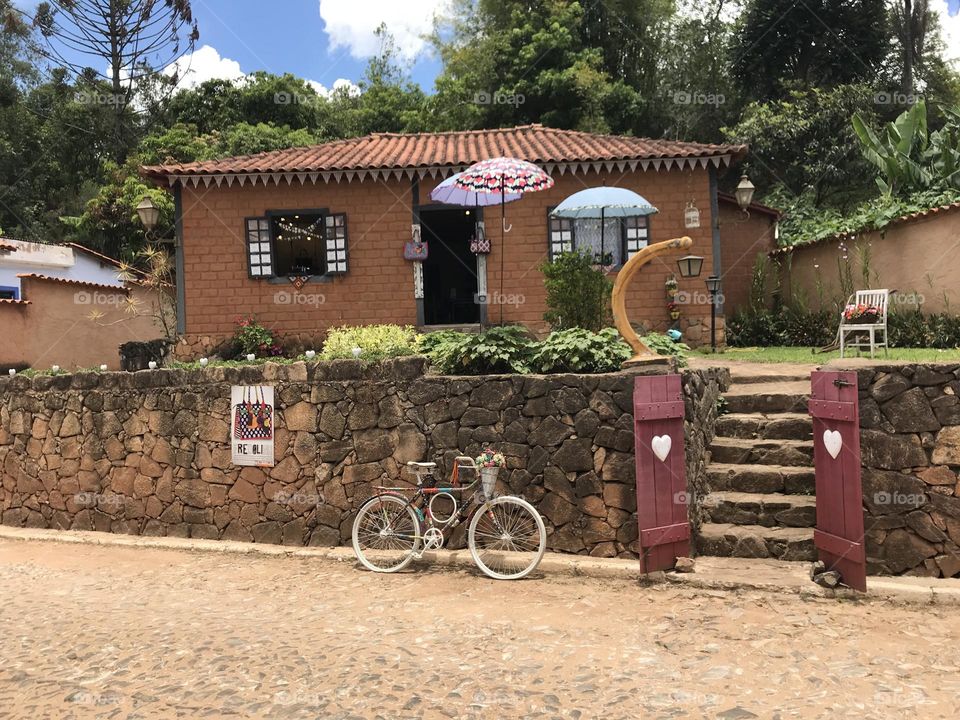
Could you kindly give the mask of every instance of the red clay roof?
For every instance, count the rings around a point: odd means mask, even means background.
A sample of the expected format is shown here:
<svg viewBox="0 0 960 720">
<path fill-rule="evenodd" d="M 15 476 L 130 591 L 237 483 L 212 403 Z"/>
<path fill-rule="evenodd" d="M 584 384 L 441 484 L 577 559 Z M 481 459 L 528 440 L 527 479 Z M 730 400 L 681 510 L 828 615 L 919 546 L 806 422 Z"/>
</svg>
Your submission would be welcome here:
<svg viewBox="0 0 960 720">
<path fill-rule="evenodd" d="M 116 286 L 71 279 L 58 278 L 40 274 L 30 273 L 23 273 L 16 276 L 19 278 L 34 279 L 47 281 L 70 285 L 86 287 L 124 293 L 129 293 L 129 288 L 122 286 Z"/>
<path fill-rule="evenodd" d="M 13 252 L 17 251 L 17 246 L 7 243 L 0 239 L 0 251 Z"/>
<path fill-rule="evenodd" d="M 31 301 L 27 300 L 17 299 L 0 299 L 0 304 L 18 305 L 22 305 L 31 304 Z"/>
<path fill-rule="evenodd" d="M 143 176 L 158 180 L 173 175 L 211 175 L 248 173 L 310 172 L 420 168 L 468 165 L 490 157 L 509 156 L 537 163 L 556 163 L 683 158 L 706 158 L 727 155 L 741 158 L 747 151 L 746 145 L 719 145 L 596 134 L 550 128 L 536 124 L 512 128 L 451 132 L 411 134 L 378 133 L 362 137 L 225 159 L 190 163 L 179 163 L 142 167 Z"/>
</svg>

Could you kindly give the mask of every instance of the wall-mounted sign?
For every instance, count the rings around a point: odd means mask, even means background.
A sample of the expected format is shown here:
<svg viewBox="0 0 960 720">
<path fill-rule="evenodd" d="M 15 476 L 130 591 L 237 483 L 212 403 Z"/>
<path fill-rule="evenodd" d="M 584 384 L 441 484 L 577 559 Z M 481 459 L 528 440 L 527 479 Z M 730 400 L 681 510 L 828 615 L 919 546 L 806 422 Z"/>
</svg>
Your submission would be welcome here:
<svg viewBox="0 0 960 720">
<path fill-rule="evenodd" d="M 264 466 L 271 467 L 275 465 L 274 452 L 274 388 L 270 386 L 257 386 L 233 386 L 231 392 L 231 447 L 233 464 L 244 466 Z"/>
</svg>

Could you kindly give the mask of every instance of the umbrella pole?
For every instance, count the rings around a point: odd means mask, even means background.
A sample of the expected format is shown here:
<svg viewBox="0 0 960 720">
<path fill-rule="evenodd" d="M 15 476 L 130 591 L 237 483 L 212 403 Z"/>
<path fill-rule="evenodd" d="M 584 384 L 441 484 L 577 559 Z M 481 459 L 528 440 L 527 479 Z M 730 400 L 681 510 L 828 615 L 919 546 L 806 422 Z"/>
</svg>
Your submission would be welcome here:
<svg viewBox="0 0 960 720">
<path fill-rule="evenodd" d="M 604 241 L 605 237 L 605 208 L 601 206 L 601 214 L 600 218 L 601 224 L 601 235 L 600 258 L 600 263 L 601 267 L 605 267 Z"/>
<path fill-rule="evenodd" d="M 505 228 L 505 182 L 503 177 L 501 177 L 501 233 L 500 256 L 500 266 L 499 291 L 500 297 L 498 298 L 499 308 L 499 323 L 502 327 L 504 322 L 503 309 L 504 303 L 503 290 L 504 286 Z"/>
</svg>

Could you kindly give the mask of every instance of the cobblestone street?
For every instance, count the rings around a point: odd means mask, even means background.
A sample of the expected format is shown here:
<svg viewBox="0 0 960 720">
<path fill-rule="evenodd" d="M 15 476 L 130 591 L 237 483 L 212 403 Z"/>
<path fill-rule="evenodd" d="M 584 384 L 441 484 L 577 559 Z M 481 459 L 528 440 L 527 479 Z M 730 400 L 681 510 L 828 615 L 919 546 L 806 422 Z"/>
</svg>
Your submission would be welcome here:
<svg viewBox="0 0 960 720">
<path fill-rule="evenodd" d="M 398 576 L 377 576 L 344 563 L 303 558 L 238 555 L 0 540 L 0 718 L 266 717 L 291 718 L 815 718 L 955 718 L 960 690 L 960 612 L 955 608 L 802 599 L 797 596 L 709 591 L 669 586 L 641 586 L 629 581 L 542 576 L 512 584 L 495 582 L 472 572 L 417 568 Z"/>
</svg>

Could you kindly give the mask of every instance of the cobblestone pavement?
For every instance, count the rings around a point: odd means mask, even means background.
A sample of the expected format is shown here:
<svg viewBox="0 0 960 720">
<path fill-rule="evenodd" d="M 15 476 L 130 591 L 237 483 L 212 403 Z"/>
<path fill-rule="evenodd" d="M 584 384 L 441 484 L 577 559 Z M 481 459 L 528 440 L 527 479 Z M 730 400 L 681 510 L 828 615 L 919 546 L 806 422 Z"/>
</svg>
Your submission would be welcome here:
<svg viewBox="0 0 960 720">
<path fill-rule="evenodd" d="M 0 541 L 0 718 L 446 718 L 924 718 L 956 718 L 960 692 L 960 613 L 957 608 L 806 599 L 755 592 L 732 593 L 671 586 L 640 586 L 636 582 L 552 576 L 501 584 L 471 572 L 421 568 L 396 576 L 379 576 L 334 561 L 37 542 Z"/>
</svg>

